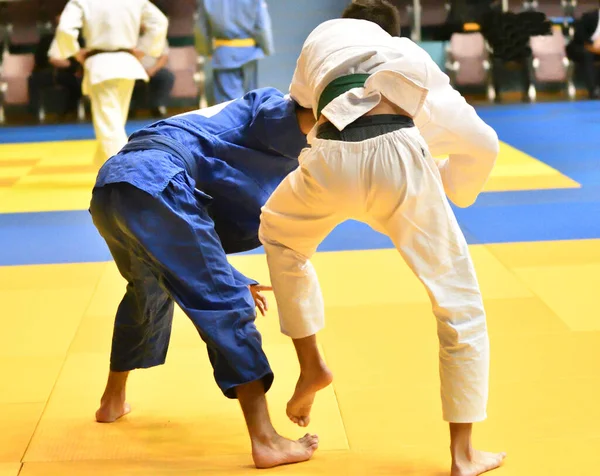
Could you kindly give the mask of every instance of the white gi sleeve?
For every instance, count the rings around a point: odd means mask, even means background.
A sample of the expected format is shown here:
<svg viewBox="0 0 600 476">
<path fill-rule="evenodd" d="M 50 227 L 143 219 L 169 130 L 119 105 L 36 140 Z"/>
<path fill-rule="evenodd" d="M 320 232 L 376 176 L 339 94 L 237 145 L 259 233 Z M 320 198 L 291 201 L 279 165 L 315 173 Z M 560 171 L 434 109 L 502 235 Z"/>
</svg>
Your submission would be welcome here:
<svg viewBox="0 0 600 476">
<path fill-rule="evenodd" d="M 145 33 L 139 40 L 138 48 L 149 56 L 157 58 L 161 56 L 165 48 L 168 25 L 168 19 L 155 5 L 148 1 L 146 1 L 142 11 L 141 23 L 145 29 Z"/>
<path fill-rule="evenodd" d="M 55 43 L 52 52 L 53 57 L 60 59 L 66 59 L 72 57 L 81 49 L 78 41 L 79 31 L 83 25 L 83 10 L 79 0 L 70 0 L 65 7 L 60 17 L 59 25 L 57 27 L 55 35 Z"/>
<path fill-rule="evenodd" d="M 446 194 L 453 203 L 460 207 L 467 207 L 473 204 L 484 187 L 491 173 L 499 152 L 499 145 L 497 133 L 479 117 L 474 109 L 450 84 L 448 76 L 440 70 L 436 63 L 427 55 L 427 75 L 426 86 L 429 90 L 423 113 L 430 115 L 429 120 L 419 128 L 433 156 L 449 154 L 449 158 L 438 164 Z"/>
</svg>

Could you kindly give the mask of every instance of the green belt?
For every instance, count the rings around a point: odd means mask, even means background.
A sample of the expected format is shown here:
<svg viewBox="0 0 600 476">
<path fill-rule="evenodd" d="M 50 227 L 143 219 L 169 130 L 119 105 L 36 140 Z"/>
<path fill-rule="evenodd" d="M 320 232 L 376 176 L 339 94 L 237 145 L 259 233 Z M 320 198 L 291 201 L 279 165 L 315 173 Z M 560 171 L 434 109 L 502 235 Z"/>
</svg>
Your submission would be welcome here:
<svg viewBox="0 0 600 476">
<path fill-rule="evenodd" d="M 322 110 L 332 101 L 346 92 L 354 88 L 360 87 L 364 87 L 365 84 L 370 75 L 368 74 L 352 74 L 337 78 L 327 85 L 323 91 L 319 99 L 317 113 L 317 119 L 320 118 Z"/>
</svg>

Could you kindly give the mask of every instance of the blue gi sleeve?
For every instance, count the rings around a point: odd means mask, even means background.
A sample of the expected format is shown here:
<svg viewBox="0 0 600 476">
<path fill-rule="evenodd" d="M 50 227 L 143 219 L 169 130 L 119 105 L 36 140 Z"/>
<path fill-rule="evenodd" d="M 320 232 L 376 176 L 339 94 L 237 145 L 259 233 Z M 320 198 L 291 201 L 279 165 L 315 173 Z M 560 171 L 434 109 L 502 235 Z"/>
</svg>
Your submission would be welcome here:
<svg viewBox="0 0 600 476">
<path fill-rule="evenodd" d="M 201 36 L 204 42 L 204 51 L 207 56 L 212 56 L 213 52 L 213 41 L 212 30 L 210 24 L 210 20 L 203 0 L 199 0 L 197 6 L 198 4 L 198 20 L 197 25 Z"/>
<path fill-rule="evenodd" d="M 249 286 L 258 284 L 258 282 L 247 277 L 237 270 L 237 269 L 230 265 L 233 276 L 236 282 Z"/>
<path fill-rule="evenodd" d="M 307 146 L 306 136 L 301 132 L 296 113 L 296 103 L 289 97 L 283 97 L 279 91 L 272 89 L 265 89 L 259 99 L 261 102 L 260 106 L 256 109 L 250 131 L 267 149 L 289 159 L 297 159 L 302 149 Z"/>
<path fill-rule="evenodd" d="M 265 0 L 259 0 L 259 8 L 256 27 L 255 40 L 257 44 L 263 51 L 266 56 L 274 55 L 274 43 L 271 25 L 271 19 L 268 10 L 267 4 Z"/>
</svg>

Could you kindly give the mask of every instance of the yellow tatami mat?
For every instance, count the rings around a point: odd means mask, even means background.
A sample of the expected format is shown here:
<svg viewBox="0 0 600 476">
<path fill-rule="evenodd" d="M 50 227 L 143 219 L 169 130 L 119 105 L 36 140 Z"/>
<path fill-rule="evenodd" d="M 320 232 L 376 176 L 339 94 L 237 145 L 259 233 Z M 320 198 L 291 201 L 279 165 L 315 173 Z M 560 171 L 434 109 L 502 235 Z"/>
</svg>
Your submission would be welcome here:
<svg viewBox="0 0 600 476">
<path fill-rule="evenodd" d="M 12 318 L 6 321 L 11 332 L 1 334 L 0 371 L 3 377 L 0 395 L 0 476 L 16 474 L 22 461 L 21 476 L 252 474 L 248 438 L 237 402 L 225 399 L 216 388 L 203 344 L 188 319 L 177 310 L 167 365 L 131 374 L 128 393 L 133 412 L 115 424 L 96 424 L 94 418 L 107 374 L 113 318 L 125 286 L 113 263 L 0 268 L 3 301 Z M 522 476 L 597 476 L 600 463 L 600 335 L 597 304 L 588 298 L 600 269 L 600 239 L 588 241 L 471 246 L 471 250 L 485 299 L 491 343 L 491 377 L 488 419 L 475 427 L 475 445 L 483 449 L 508 451 L 506 466 L 492 474 Z M 314 260 L 325 293 L 327 327 L 319 336 L 320 345 L 335 377 L 334 384 L 317 397 L 309 431 L 319 433 L 322 445 L 311 462 L 272 470 L 273 474 L 307 475 L 397 475 L 440 476 L 449 474 L 448 429 L 441 419 L 436 328 L 427 296 L 393 249 L 355 252 L 319 253 Z M 285 435 L 297 438 L 306 432 L 287 421 L 284 409 L 299 374 L 292 343 L 279 332 L 275 301 L 270 299 L 271 311 L 256 320 L 277 378 L 268 397 L 274 425 Z M 269 282 L 264 255 L 234 256 L 231 261 L 242 272 L 264 282 Z M 25 292 L 39 296 L 38 300 L 27 299 Z"/>
<path fill-rule="evenodd" d="M 97 167 L 92 164 L 96 144 L 93 140 L 69 141 L 16 144 L 0 144 L 0 213 L 66 210 L 86 210 L 89 205 L 91 191 L 97 174 Z M 486 186 L 486 191 L 503 191 L 572 188 L 576 188 L 580 185 L 553 168 L 505 143 L 501 143 L 499 159 Z"/>
<path fill-rule="evenodd" d="M 21 463 L 4 463 L 0 462 L 0 476 L 16 476 L 18 475 L 21 468 Z"/>
</svg>

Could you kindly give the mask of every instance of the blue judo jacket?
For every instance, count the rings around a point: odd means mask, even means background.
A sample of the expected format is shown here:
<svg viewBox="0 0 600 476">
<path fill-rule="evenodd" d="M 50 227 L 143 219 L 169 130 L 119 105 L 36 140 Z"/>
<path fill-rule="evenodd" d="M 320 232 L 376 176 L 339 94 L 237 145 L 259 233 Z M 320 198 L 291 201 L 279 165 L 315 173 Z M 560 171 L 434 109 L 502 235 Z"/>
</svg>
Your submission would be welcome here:
<svg viewBox="0 0 600 476">
<path fill-rule="evenodd" d="M 274 53 L 274 46 L 270 18 L 265 0 L 202 0 L 198 1 L 199 9 L 199 27 L 212 53 L 212 65 L 214 69 L 233 69 L 240 68 L 251 61 L 261 59 Z M 250 39 L 255 41 L 255 46 L 219 46 L 212 50 L 212 40 L 231 40 Z"/>
<path fill-rule="evenodd" d="M 179 115 L 153 124 L 133 134 L 128 145 L 120 153 L 108 160 L 100 170 L 95 187 L 124 182 L 155 196 L 164 190 L 173 176 L 184 171 L 189 174 L 198 193 L 199 200 L 206 206 L 215 224 L 215 229 L 227 253 L 246 251 L 261 246 L 258 237 L 261 208 L 278 185 L 298 164 L 298 156 L 306 144 L 306 137 L 300 130 L 295 112 L 296 104 L 275 88 L 263 88 L 251 92 L 239 99 L 205 109 Z M 167 149 L 161 147 L 161 138 L 179 145 L 180 153 L 171 147 Z M 128 147 L 137 143 L 140 147 Z M 191 159 L 193 167 L 188 166 Z"/>
</svg>

